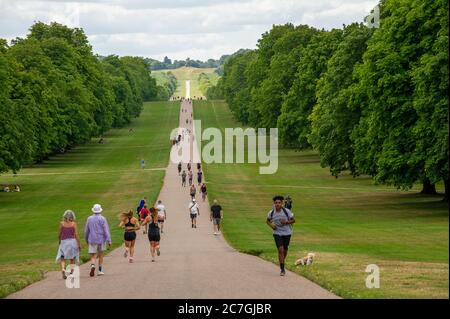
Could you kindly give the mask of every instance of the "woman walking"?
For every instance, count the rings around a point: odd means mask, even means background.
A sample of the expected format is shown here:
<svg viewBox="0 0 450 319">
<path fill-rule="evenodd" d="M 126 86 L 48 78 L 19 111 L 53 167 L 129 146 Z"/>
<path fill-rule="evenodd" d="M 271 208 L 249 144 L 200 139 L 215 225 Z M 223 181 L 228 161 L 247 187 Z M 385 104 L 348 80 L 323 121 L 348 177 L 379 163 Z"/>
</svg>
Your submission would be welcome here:
<svg viewBox="0 0 450 319">
<path fill-rule="evenodd" d="M 189 185 L 192 186 L 193 184 L 193 174 L 191 170 L 190 169 L 188 173 Z"/>
<path fill-rule="evenodd" d="M 186 172 L 183 170 L 181 177 L 182 175 L 182 187 L 185 187 L 186 185 Z"/>
<path fill-rule="evenodd" d="M 195 199 L 196 192 L 196 188 L 194 184 L 192 184 L 190 188 L 190 193 L 191 199 Z"/>
<path fill-rule="evenodd" d="M 140 228 L 138 220 L 133 216 L 133 211 L 131 210 L 127 213 L 121 213 L 120 216 L 121 222 L 118 226 L 125 229 L 124 237 L 125 247 L 124 258 L 129 257 L 129 262 L 133 264 L 134 258 L 134 249 L 136 237 L 136 231 Z"/>
<path fill-rule="evenodd" d="M 201 185 L 202 184 L 202 180 L 203 174 L 201 170 L 200 169 L 197 173 L 197 179 L 198 185 Z"/>
<path fill-rule="evenodd" d="M 203 183 L 201 187 L 201 193 L 203 202 L 205 202 L 206 197 L 207 193 L 207 188 L 205 183 Z"/>
<path fill-rule="evenodd" d="M 143 224 L 147 224 L 149 225 L 148 236 L 150 244 L 150 251 L 152 258 L 152 262 L 155 262 L 155 251 L 157 256 L 160 256 L 160 232 L 158 222 L 158 209 L 151 206 L 150 210 L 150 214 L 145 220 Z"/>
<path fill-rule="evenodd" d="M 70 260 L 70 274 L 72 275 L 74 271 L 75 265 L 75 261 L 79 262 L 79 256 L 81 248 L 81 245 L 76 222 L 75 221 L 75 216 L 74 212 L 70 210 L 66 210 L 63 215 L 63 220 L 60 224 L 59 233 L 59 246 L 57 255 L 56 262 L 60 262 L 62 274 L 63 279 L 67 279 L 66 270 L 66 265 L 65 260 Z"/>
</svg>

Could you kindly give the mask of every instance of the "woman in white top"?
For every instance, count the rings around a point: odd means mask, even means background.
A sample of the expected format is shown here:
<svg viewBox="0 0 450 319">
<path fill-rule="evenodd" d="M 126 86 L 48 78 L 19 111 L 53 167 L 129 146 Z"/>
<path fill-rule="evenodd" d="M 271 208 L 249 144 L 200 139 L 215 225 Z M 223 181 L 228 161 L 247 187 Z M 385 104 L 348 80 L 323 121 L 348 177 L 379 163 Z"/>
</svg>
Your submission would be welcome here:
<svg viewBox="0 0 450 319">
<path fill-rule="evenodd" d="M 161 200 L 158 200 L 156 208 L 158 209 L 158 221 L 160 228 L 161 233 L 163 233 L 164 221 L 165 223 L 166 217 L 166 209 Z"/>
</svg>

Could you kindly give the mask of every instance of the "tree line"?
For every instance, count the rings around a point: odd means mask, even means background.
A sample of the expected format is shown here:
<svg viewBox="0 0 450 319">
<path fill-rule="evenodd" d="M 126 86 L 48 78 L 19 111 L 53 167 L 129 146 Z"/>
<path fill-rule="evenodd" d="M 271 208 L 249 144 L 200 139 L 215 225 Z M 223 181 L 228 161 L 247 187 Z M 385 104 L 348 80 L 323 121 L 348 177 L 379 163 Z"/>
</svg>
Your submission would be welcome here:
<svg viewBox="0 0 450 319">
<path fill-rule="evenodd" d="M 99 58 L 95 56 L 83 30 L 78 28 L 70 28 L 57 23 L 46 24 L 39 22 L 32 26 L 26 38 L 15 38 L 9 46 L 6 40 L 0 39 L 0 172 L 11 170 L 16 172 L 24 165 L 42 161 L 50 155 L 67 150 L 76 145 L 89 141 L 91 137 L 100 135 L 110 129 L 124 126 L 140 114 L 144 101 L 154 99 L 158 93 L 156 82 L 150 75 L 148 67 L 143 58 L 110 56 Z"/>
<path fill-rule="evenodd" d="M 424 183 L 423 192 L 435 193 L 435 184 L 443 180 L 445 187 L 445 200 L 448 201 L 449 181 L 448 113 L 449 109 L 448 91 L 449 23 L 447 0 L 383 0 L 380 4 L 380 28 L 372 29 L 357 23 L 328 31 L 315 29 L 306 25 L 295 26 L 291 24 L 274 26 L 259 39 L 257 49 L 239 54 L 229 59 L 224 66 L 224 76 L 206 93 L 209 99 L 224 98 L 238 120 L 254 127 L 278 127 L 281 145 L 301 149 L 315 148 L 319 152 L 322 167 L 328 167 L 335 177 L 346 171 L 354 175 L 369 174 L 375 181 L 406 189 L 411 188 L 414 183 Z"/>
<path fill-rule="evenodd" d="M 209 59 L 206 61 L 191 59 L 189 57 L 184 60 L 176 60 L 172 61 L 171 59 L 166 56 L 163 61 L 159 61 L 155 59 L 150 58 L 146 58 L 146 62 L 148 63 L 150 69 L 153 70 L 176 69 L 182 67 L 208 68 L 216 68 L 223 64 L 225 59 L 226 59 L 227 55 L 223 55 L 220 59 L 216 60 L 217 59 Z"/>
<path fill-rule="evenodd" d="M 175 69 L 183 67 L 206 68 L 216 68 L 215 72 L 219 75 L 223 75 L 223 66 L 226 61 L 231 57 L 238 54 L 249 51 L 248 49 L 241 49 L 231 55 L 227 54 L 222 55 L 219 59 L 213 59 L 211 58 L 205 61 L 190 59 L 189 57 L 184 60 L 172 60 L 166 56 L 164 58 L 162 61 L 150 58 L 146 58 L 145 60 L 148 65 L 150 70 L 154 70 Z"/>
<path fill-rule="evenodd" d="M 169 71 L 167 72 L 161 72 L 158 74 L 159 78 L 159 82 L 158 79 L 156 80 L 158 93 L 157 96 L 157 100 L 164 101 L 166 101 L 170 99 L 170 98 L 176 90 L 177 86 L 177 80 L 173 73 Z"/>
</svg>

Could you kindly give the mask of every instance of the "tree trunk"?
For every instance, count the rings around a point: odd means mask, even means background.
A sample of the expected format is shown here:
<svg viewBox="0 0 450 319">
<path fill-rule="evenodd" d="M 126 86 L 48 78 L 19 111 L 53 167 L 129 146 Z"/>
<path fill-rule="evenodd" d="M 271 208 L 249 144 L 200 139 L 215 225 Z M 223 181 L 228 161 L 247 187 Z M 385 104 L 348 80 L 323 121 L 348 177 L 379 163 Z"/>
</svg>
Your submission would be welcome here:
<svg viewBox="0 0 450 319">
<path fill-rule="evenodd" d="M 433 195 L 437 194 L 435 186 L 435 184 L 432 184 L 429 179 L 425 179 L 423 182 L 423 188 L 421 192 L 421 194 L 428 194 Z"/>
<path fill-rule="evenodd" d="M 445 194 L 443 200 L 443 201 L 448 203 L 449 201 L 450 180 L 448 177 L 445 181 L 444 179 L 445 190 Z"/>
</svg>

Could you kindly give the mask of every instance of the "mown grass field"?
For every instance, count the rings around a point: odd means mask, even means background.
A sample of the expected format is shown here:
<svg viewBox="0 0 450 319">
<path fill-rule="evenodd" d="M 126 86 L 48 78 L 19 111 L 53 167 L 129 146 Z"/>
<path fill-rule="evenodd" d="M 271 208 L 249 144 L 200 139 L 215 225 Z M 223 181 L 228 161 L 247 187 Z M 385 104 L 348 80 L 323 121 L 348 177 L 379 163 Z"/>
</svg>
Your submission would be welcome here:
<svg viewBox="0 0 450 319">
<path fill-rule="evenodd" d="M 186 80 L 190 80 L 190 94 L 191 98 L 197 97 L 201 97 L 205 98 L 201 90 L 200 86 L 198 82 L 198 78 L 201 73 L 204 73 L 210 77 L 212 82 L 214 83 L 217 81 L 218 75 L 217 78 L 214 72 L 215 68 L 202 68 L 184 67 L 179 68 L 167 70 L 160 70 L 152 71 L 152 75 L 158 80 L 159 76 L 158 73 L 171 71 L 177 79 L 177 89 L 173 95 L 174 96 L 180 96 L 184 97 L 186 92 Z"/>
<path fill-rule="evenodd" d="M 165 168 L 169 159 L 169 132 L 178 125 L 179 102 L 152 102 L 145 103 L 142 115 L 125 128 L 112 130 L 103 136 L 107 142 L 101 145 L 96 138 L 89 143 L 75 148 L 63 155 L 55 156 L 42 164 L 21 170 L 16 178 L 7 174 L 0 175 L 0 183 L 18 183 L 21 187 L 21 193 L 0 193 L 0 297 L 3 297 L 41 278 L 43 272 L 58 269 L 55 260 L 58 245 L 57 232 L 63 212 L 67 209 L 73 210 L 77 217 L 81 236 L 83 236 L 84 223 L 94 203 L 100 203 L 109 222 L 112 233 L 113 247 L 121 246 L 123 231 L 117 227 L 119 223 L 118 214 L 122 211 L 136 208 L 139 199 L 146 195 L 151 203 L 155 201 L 163 182 Z M 83 249 L 82 260 L 86 260 L 88 256 L 85 242 L 82 240 Z M 146 170 L 142 170 L 140 166 L 141 157 L 146 160 Z M 163 170 L 150 170 L 159 168 Z M 133 132 L 128 131 L 133 127 Z"/>
<path fill-rule="evenodd" d="M 271 199 L 274 194 L 290 195 L 293 199 L 293 209 L 297 222 L 294 227 L 294 232 L 287 261 L 288 268 L 318 283 L 322 286 L 345 298 L 449 298 L 449 232 L 448 205 L 441 202 L 442 196 L 429 196 L 419 195 L 419 187 L 404 192 L 384 185 L 374 185 L 370 177 L 353 178 L 347 175 L 336 179 L 330 175 L 328 169 L 320 167 L 318 155 L 313 151 L 298 152 L 291 150 L 280 150 L 278 172 L 272 175 L 260 175 L 258 170 L 259 164 L 203 164 L 208 186 L 209 200 L 218 199 L 224 210 L 223 233 L 228 242 L 239 251 L 257 255 L 270 261 L 278 262 L 271 231 L 264 222 L 272 204 Z M 233 119 L 226 104 L 221 101 L 194 101 L 194 118 L 202 120 L 202 130 L 208 127 L 229 128 L 242 126 Z M 370 263 L 380 266 L 380 289 L 367 289 L 365 285 L 366 276 L 365 269 Z M 308 252 L 316 252 L 316 259 L 313 265 L 303 268 L 294 266 L 294 261 Z M 439 191 L 443 191 L 441 184 Z"/>
<path fill-rule="evenodd" d="M 162 86 L 168 83 L 169 81 L 167 76 L 167 72 L 170 72 L 170 70 L 167 70 L 163 71 L 152 71 L 151 73 L 151 77 L 155 78 L 157 85 L 161 85 Z"/>
</svg>

